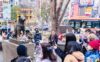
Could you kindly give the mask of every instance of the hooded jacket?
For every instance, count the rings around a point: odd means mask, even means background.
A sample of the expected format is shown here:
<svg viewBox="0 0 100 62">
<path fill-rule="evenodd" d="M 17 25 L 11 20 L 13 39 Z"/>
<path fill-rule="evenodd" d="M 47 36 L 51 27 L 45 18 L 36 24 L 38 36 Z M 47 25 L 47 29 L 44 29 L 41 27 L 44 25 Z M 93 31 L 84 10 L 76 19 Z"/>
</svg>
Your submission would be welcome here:
<svg viewBox="0 0 100 62">
<path fill-rule="evenodd" d="M 64 62 L 84 62 L 84 57 L 83 53 L 79 52 L 81 51 L 75 51 L 77 52 L 73 52 L 72 54 L 69 54 L 65 57 Z"/>
</svg>

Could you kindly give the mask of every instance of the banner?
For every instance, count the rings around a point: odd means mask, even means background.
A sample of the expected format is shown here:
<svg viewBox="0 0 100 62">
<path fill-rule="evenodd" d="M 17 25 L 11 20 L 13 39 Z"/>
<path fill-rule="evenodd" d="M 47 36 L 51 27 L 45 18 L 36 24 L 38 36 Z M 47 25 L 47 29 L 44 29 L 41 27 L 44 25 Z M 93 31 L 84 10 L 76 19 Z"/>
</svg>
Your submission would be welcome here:
<svg viewBox="0 0 100 62">
<path fill-rule="evenodd" d="M 74 4 L 73 7 L 73 16 L 78 16 L 79 14 L 79 8 L 78 4 Z"/>
<path fill-rule="evenodd" d="M 87 16 L 91 16 L 92 12 L 92 7 L 86 7 L 85 10 L 85 15 Z"/>
<path fill-rule="evenodd" d="M 12 5 L 5 3 L 3 5 L 3 19 L 6 20 L 11 20 L 11 6 Z"/>
<path fill-rule="evenodd" d="M 2 1 L 0 0 L 0 18 L 4 17 L 3 16 L 2 11 L 3 13 L 2 5 L 3 7 Z"/>
<path fill-rule="evenodd" d="M 71 0 L 71 4 L 75 4 L 79 1 L 76 0 Z"/>
<path fill-rule="evenodd" d="M 79 0 L 79 6 L 84 6 L 82 7 L 87 6 L 93 6 L 94 4 L 94 0 Z"/>
</svg>

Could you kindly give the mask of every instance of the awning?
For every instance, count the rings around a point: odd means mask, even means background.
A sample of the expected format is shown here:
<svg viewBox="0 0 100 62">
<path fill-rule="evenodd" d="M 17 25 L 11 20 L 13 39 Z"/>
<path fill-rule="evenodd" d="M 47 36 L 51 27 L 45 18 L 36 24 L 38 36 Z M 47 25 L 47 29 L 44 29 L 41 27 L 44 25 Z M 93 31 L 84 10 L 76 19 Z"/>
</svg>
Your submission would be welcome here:
<svg viewBox="0 0 100 62">
<path fill-rule="evenodd" d="M 93 21 L 97 20 L 100 20 L 100 18 L 90 18 L 86 16 L 74 16 L 67 19 L 70 20 L 95 20 Z"/>
</svg>

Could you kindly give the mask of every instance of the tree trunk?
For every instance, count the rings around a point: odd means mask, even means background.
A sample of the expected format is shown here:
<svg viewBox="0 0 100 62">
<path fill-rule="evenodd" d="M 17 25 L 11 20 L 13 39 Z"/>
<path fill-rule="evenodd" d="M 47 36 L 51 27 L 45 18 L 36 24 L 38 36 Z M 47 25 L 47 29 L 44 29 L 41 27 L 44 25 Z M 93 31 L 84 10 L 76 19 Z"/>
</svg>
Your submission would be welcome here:
<svg viewBox="0 0 100 62">
<path fill-rule="evenodd" d="M 57 0 L 51 0 L 51 8 L 50 12 L 52 24 L 52 31 L 53 31 L 57 32 L 58 26 L 58 22 L 56 9 Z"/>
<path fill-rule="evenodd" d="M 59 30 L 59 26 L 62 19 L 66 11 L 66 7 L 67 8 L 70 1 L 70 0 L 67 1 L 63 12 L 60 16 L 60 14 L 63 3 L 64 0 L 61 0 L 60 3 L 59 7 L 57 8 L 56 9 L 57 5 L 57 0 L 51 0 L 50 11 L 51 18 L 52 24 L 52 31 L 54 31 L 58 33 Z"/>
<path fill-rule="evenodd" d="M 64 10 L 58 21 L 59 21 L 59 24 L 61 22 L 63 18 L 65 13 L 66 13 L 66 8 L 67 10 L 68 5 L 70 2 L 70 0 L 68 0 L 64 8 Z"/>
</svg>

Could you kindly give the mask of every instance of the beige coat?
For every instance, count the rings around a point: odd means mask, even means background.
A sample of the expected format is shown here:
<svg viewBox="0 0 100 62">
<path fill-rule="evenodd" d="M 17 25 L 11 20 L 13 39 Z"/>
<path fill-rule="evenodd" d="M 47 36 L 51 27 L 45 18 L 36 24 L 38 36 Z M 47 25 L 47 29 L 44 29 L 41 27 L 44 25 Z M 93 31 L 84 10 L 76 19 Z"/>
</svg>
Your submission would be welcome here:
<svg viewBox="0 0 100 62">
<path fill-rule="evenodd" d="M 84 57 L 83 53 L 82 53 L 78 51 L 76 52 L 71 53 L 73 54 L 69 54 L 65 57 L 64 62 L 84 62 Z M 79 60 L 81 61 L 78 61 Z"/>
</svg>

